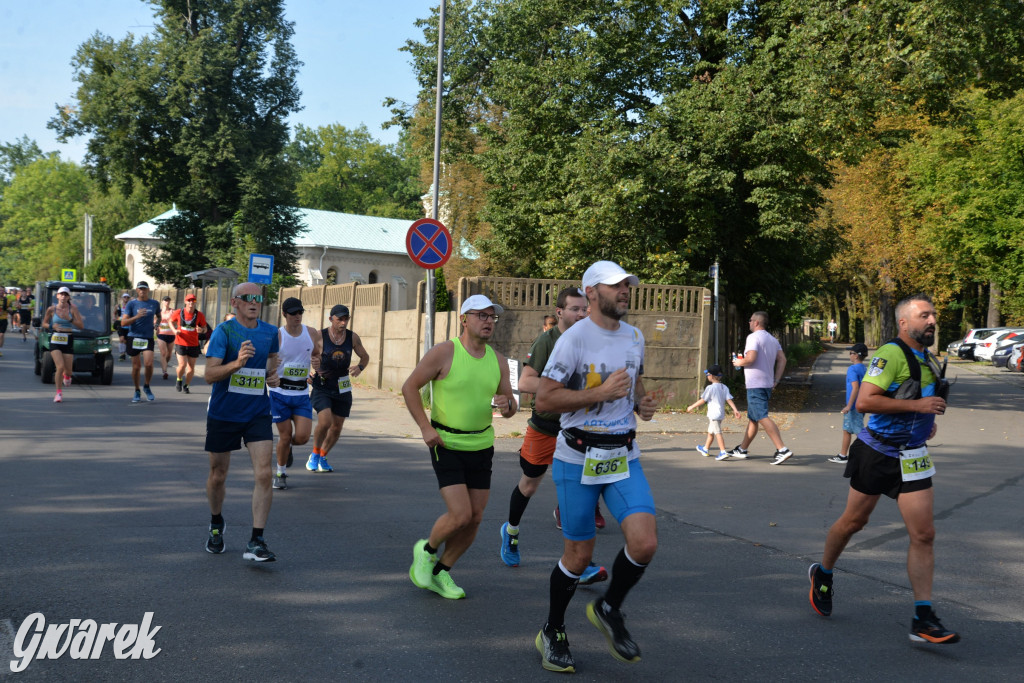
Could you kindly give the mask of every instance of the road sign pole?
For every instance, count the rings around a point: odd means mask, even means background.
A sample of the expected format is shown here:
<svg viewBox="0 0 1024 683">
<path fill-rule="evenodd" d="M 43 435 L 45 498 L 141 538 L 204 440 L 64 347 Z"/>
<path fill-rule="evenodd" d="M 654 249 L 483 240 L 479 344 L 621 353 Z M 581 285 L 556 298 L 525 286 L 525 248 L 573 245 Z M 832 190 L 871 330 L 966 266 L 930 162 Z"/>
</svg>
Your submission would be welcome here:
<svg viewBox="0 0 1024 683">
<path fill-rule="evenodd" d="M 719 355 L 720 330 L 719 313 L 719 264 L 717 259 L 714 265 L 714 324 L 715 344 L 714 348 L 715 352 L 715 364 L 720 364 Z"/>
<path fill-rule="evenodd" d="M 446 20 L 446 0 L 441 0 L 439 11 L 438 44 L 435 110 L 435 127 L 433 169 L 432 217 L 435 221 L 439 219 L 439 195 L 442 107 L 442 98 L 444 63 L 445 28 Z M 436 283 L 434 269 L 427 269 L 426 308 L 427 318 L 425 328 L 424 355 L 432 348 L 434 333 L 434 322 Z"/>
</svg>

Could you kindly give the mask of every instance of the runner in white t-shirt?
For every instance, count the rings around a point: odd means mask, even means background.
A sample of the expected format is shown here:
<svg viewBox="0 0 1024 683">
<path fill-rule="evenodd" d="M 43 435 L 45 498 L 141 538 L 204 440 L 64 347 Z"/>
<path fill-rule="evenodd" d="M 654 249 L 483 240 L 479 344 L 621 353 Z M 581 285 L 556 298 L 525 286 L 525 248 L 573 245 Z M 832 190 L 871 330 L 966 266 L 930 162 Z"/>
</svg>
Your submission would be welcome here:
<svg viewBox="0 0 1024 683">
<path fill-rule="evenodd" d="M 287 489 L 287 467 L 291 466 L 293 458 L 292 446 L 306 444 L 311 436 L 313 410 L 309 392 L 308 380 L 311 368 L 319 370 L 322 350 L 322 336 L 312 327 L 302 324 L 303 306 L 299 298 L 289 297 L 280 305 L 286 325 L 279 327 L 279 356 L 278 375 L 280 379 L 279 387 L 269 388 L 272 421 L 277 427 L 279 438 L 276 450 L 277 465 L 272 488 L 282 490 Z"/>
<path fill-rule="evenodd" d="M 641 652 L 626 629 L 620 607 L 628 591 L 638 582 L 657 549 L 654 501 L 640 462 L 640 451 L 635 442 L 636 414 L 649 421 L 655 413 L 656 400 L 645 392 L 643 382 L 644 338 L 639 330 L 621 321 L 628 309 L 630 287 L 639 281 L 615 263 L 601 260 L 588 268 L 582 280 L 590 308 L 590 317 L 575 324 L 558 338 L 541 376 L 536 399 L 537 410 L 562 414 L 552 470 L 560 504 L 564 551 L 550 578 L 550 601 L 547 621 L 534 640 L 545 669 L 563 672 L 576 671 L 565 632 L 565 614 L 582 574 L 591 561 L 596 535 L 594 509 L 600 495 L 622 529 L 626 542 L 615 560 L 606 594 L 587 605 L 588 620 L 605 636 L 613 656 L 623 662 L 638 662 Z"/>
</svg>

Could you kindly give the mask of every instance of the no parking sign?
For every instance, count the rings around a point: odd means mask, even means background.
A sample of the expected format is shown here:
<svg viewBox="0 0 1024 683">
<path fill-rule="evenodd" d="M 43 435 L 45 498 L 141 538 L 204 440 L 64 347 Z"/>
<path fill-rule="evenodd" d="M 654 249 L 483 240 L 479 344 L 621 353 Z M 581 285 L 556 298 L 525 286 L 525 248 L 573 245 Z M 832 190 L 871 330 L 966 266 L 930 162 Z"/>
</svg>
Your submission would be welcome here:
<svg viewBox="0 0 1024 683">
<path fill-rule="evenodd" d="M 407 251 L 411 259 L 419 266 L 426 269 L 436 269 L 442 267 L 450 258 L 452 251 L 452 239 L 449 231 L 438 219 L 424 218 L 413 223 L 408 230 L 406 240 Z"/>
</svg>

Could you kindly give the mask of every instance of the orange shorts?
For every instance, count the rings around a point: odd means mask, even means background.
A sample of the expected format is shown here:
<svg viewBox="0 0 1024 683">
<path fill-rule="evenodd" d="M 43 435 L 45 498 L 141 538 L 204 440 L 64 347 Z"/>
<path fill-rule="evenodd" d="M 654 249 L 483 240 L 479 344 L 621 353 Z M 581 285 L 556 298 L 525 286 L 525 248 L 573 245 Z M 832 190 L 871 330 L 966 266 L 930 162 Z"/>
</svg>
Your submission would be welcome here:
<svg viewBox="0 0 1024 683">
<path fill-rule="evenodd" d="M 553 461 L 553 455 L 555 450 L 557 437 L 544 435 L 528 424 L 520 453 L 522 458 L 534 465 L 551 465 Z"/>
</svg>

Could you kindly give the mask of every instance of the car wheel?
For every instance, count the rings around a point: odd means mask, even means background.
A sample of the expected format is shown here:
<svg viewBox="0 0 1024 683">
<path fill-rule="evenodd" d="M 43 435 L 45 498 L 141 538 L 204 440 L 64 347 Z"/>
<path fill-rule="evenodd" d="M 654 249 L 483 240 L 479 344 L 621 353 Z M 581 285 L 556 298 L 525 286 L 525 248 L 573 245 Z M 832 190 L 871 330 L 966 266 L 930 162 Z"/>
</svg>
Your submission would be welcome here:
<svg viewBox="0 0 1024 683">
<path fill-rule="evenodd" d="M 108 354 L 104 357 L 100 379 L 102 385 L 109 385 L 112 383 L 114 372 L 114 360 L 112 355 Z"/>
<path fill-rule="evenodd" d="M 41 380 L 43 384 L 52 384 L 54 380 L 55 364 L 51 355 L 47 352 L 45 352 L 42 358 L 41 365 Z"/>
</svg>

